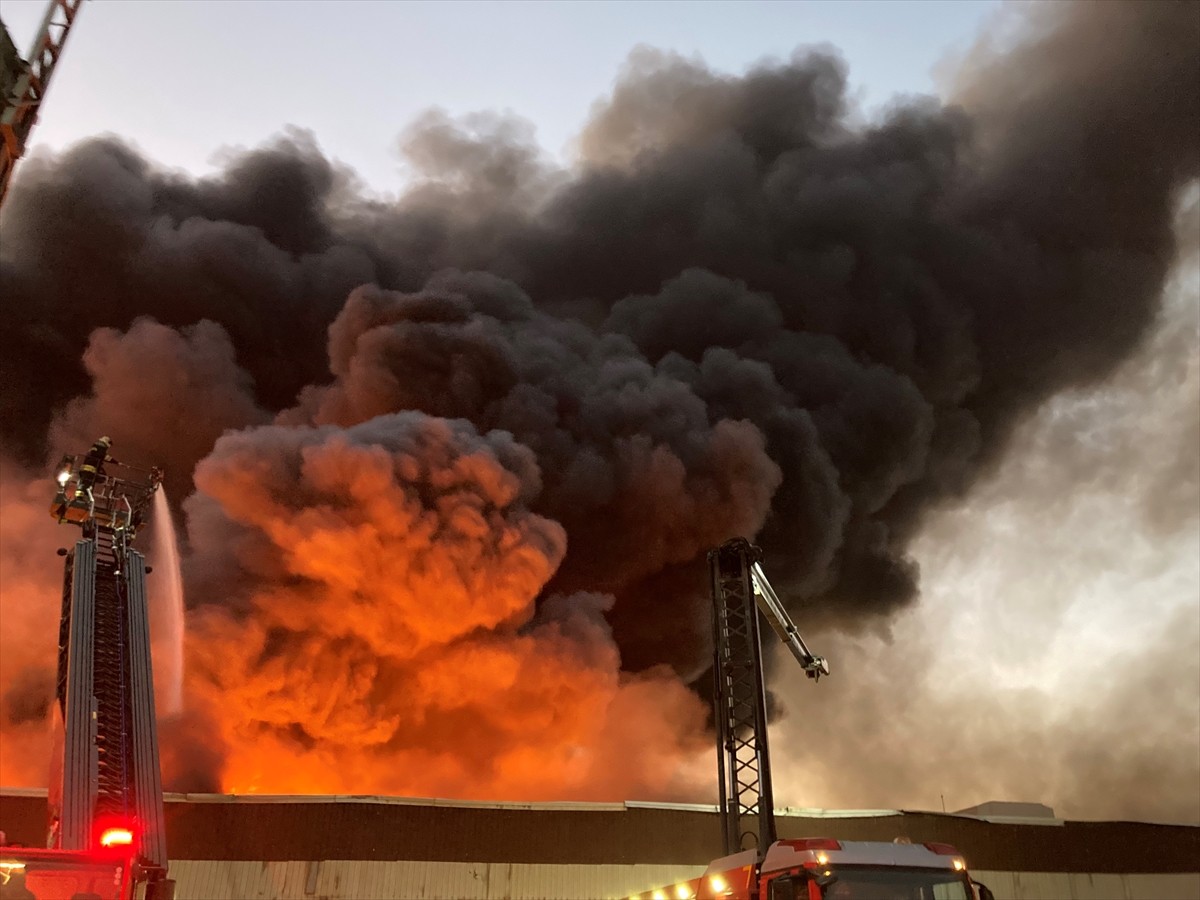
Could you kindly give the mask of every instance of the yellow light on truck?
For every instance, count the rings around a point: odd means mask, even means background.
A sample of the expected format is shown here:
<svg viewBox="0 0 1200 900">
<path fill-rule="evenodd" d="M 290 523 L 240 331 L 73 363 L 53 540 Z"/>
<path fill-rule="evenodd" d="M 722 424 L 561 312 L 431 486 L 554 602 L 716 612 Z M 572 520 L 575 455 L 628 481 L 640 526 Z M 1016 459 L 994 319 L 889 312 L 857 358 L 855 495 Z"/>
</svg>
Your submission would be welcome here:
<svg viewBox="0 0 1200 900">
<path fill-rule="evenodd" d="M 59 472 L 56 479 L 60 486 L 65 486 L 70 476 L 70 470 L 64 470 Z"/>
<path fill-rule="evenodd" d="M 818 852 L 816 858 L 818 863 L 823 866 L 827 864 L 829 859 L 827 854 L 823 852 Z"/>
<path fill-rule="evenodd" d="M 952 861 L 953 868 L 957 871 L 963 871 L 965 868 L 965 861 L 961 858 L 954 858 Z"/>
<path fill-rule="evenodd" d="M 680 884 L 675 887 L 675 892 L 677 900 L 691 900 L 692 896 L 693 896 L 690 888 L 684 884 Z"/>
<path fill-rule="evenodd" d="M 652 900 L 667 900 L 665 892 L 661 890 L 655 890 L 652 895 Z"/>
<path fill-rule="evenodd" d="M 717 893 L 722 893 L 726 891 L 728 887 L 727 883 L 723 877 L 719 875 L 714 875 L 710 877 L 710 885 L 713 891 Z"/>
</svg>

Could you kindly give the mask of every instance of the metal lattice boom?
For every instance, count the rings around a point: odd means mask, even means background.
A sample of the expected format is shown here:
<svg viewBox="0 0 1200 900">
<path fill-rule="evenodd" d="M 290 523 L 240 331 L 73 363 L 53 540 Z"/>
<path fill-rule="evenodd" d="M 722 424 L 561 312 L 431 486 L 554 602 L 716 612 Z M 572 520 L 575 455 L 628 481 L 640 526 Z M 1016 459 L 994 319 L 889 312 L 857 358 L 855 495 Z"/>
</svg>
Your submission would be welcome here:
<svg viewBox="0 0 1200 900">
<path fill-rule="evenodd" d="M 735 539 L 708 554 L 714 603 L 715 695 L 722 824 L 727 854 L 749 849 L 763 850 L 776 840 L 769 754 L 766 736 L 766 715 L 757 608 L 751 576 L 751 565 L 757 560 L 758 550 L 743 539 Z"/>
</svg>

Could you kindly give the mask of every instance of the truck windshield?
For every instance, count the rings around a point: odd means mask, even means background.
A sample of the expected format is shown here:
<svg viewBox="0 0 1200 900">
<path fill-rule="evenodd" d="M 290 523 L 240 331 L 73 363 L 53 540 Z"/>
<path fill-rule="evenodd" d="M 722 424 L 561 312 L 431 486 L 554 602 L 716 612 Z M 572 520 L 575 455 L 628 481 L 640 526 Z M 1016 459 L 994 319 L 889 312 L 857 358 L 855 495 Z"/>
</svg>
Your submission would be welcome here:
<svg viewBox="0 0 1200 900">
<path fill-rule="evenodd" d="M 908 869 L 889 867 L 858 867 L 843 866 L 832 869 L 838 880 L 825 887 L 822 897 L 826 900 L 970 900 L 971 896 L 965 874 L 948 870 Z"/>
<path fill-rule="evenodd" d="M 119 900 L 121 894 L 122 866 L 115 862 L 88 862 L 75 859 L 55 860 L 25 856 L 12 852 L 10 848 L 0 848 L 0 900 Z"/>
</svg>

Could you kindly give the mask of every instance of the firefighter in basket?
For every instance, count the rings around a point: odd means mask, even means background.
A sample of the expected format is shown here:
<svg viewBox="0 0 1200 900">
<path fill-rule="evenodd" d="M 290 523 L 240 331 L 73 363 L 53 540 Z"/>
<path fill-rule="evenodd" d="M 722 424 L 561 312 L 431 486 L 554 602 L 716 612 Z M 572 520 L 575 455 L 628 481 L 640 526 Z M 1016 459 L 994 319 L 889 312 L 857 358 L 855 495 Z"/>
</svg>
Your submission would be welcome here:
<svg viewBox="0 0 1200 900">
<path fill-rule="evenodd" d="M 80 522 L 91 516 L 95 503 L 93 489 L 98 481 L 105 476 L 104 465 L 108 463 L 119 465 L 118 461 L 109 454 L 113 440 L 107 436 L 100 436 L 79 462 L 77 468 L 73 468 L 74 460 L 70 457 L 64 457 L 62 468 L 57 477 L 59 489 L 51 506 L 51 514 L 61 522 L 66 521 Z M 69 489 L 68 484 L 74 475 L 74 485 Z"/>
</svg>

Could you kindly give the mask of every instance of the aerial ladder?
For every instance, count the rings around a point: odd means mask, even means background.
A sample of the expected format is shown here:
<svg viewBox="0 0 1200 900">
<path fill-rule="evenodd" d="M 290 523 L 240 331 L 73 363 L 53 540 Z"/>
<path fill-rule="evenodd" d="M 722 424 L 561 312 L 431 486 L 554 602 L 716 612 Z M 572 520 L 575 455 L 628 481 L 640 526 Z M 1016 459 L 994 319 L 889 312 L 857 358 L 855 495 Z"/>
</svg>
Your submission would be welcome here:
<svg viewBox="0 0 1200 900">
<path fill-rule="evenodd" d="M 151 659 L 144 556 L 132 546 L 164 476 L 160 468 L 145 470 L 121 464 L 107 454 L 112 441 L 101 437 L 87 453 L 62 458 L 50 512 L 59 522 L 80 527 L 81 535 L 72 548 L 57 551 L 65 557 L 55 694 L 51 710 L 56 742 L 52 753 L 47 833 L 44 850 L 0 845 L 0 897 L 85 898 L 100 900 L 172 900 L 175 884 L 169 879 Z"/>
<path fill-rule="evenodd" d="M 722 838 L 725 855 L 712 861 L 701 876 L 632 896 L 631 900 L 821 900 L 833 897 L 862 900 L 884 897 L 917 900 L 994 900 L 988 888 L 969 877 L 965 860 L 952 845 L 935 842 L 916 844 L 902 837 L 892 842 L 842 840 L 832 837 L 778 839 L 771 776 L 759 616 L 765 619 L 808 677 L 817 680 L 831 672 L 827 660 L 809 649 L 763 571 L 761 549 L 738 537 L 708 553 L 713 604 L 715 701 Z"/>
<path fill-rule="evenodd" d="M 17 160 L 24 154 L 30 134 L 36 122 L 50 82 L 82 0 L 51 0 L 27 60 L 19 57 L 6 30 L 0 25 L 0 137 L 0 206 L 2 206 Z"/>
</svg>

